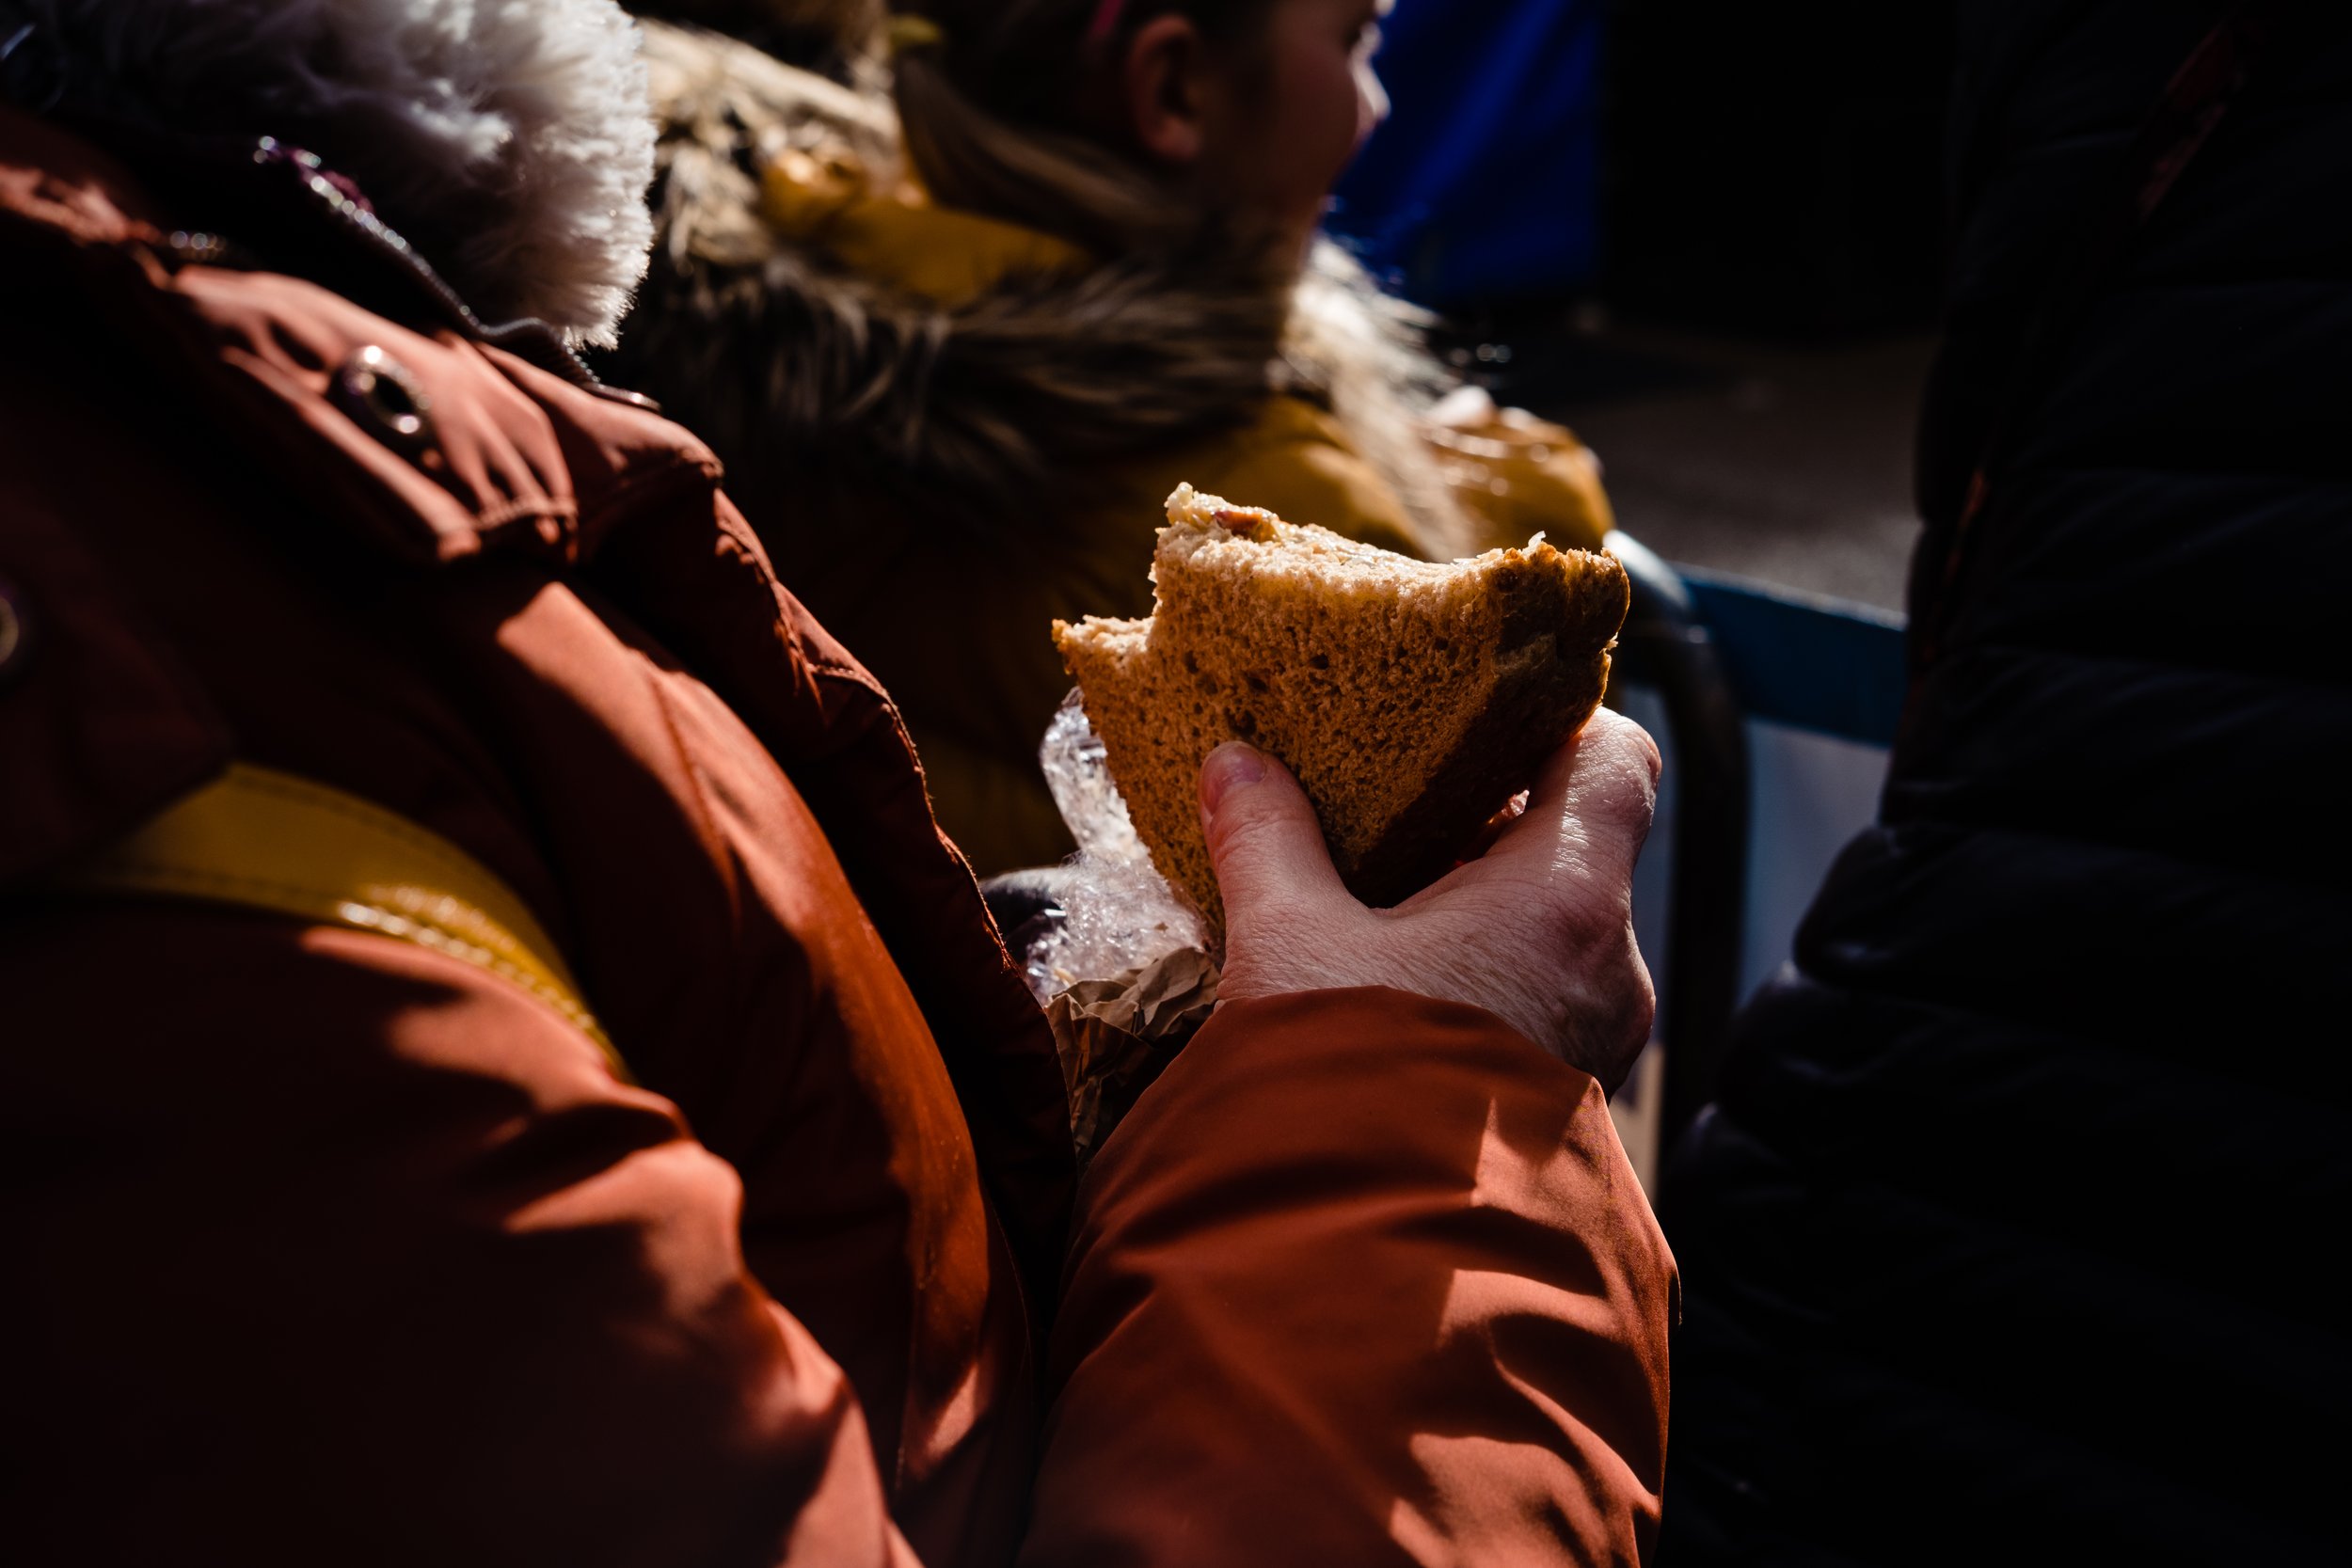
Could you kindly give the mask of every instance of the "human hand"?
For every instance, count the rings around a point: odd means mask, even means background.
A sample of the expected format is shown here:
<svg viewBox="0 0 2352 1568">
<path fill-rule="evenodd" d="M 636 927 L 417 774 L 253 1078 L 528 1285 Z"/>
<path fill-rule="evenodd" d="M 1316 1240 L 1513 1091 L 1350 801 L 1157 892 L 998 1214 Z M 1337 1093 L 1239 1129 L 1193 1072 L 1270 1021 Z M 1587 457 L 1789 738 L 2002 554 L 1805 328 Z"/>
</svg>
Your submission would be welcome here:
<svg viewBox="0 0 2352 1568">
<path fill-rule="evenodd" d="M 1630 906 L 1632 867 L 1650 827 L 1661 759 L 1653 741 L 1637 724 L 1603 708 L 1547 763 L 1522 814 L 1503 826 L 1486 850 L 1391 911 L 1368 910 L 1342 885 L 1307 796 L 1279 762 L 1237 742 L 1219 747 L 1203 765 L 1201 785 L 1203 820 L 1226 910 L 1226 959 L 1219 995 L 1230 1001 L 1326 988 L 1382 986 L 1486 1008 L 1613 1092 L 1646 1041 L 1656 1005 L 1652 982 L 1633 936 Z"/>
</svg>

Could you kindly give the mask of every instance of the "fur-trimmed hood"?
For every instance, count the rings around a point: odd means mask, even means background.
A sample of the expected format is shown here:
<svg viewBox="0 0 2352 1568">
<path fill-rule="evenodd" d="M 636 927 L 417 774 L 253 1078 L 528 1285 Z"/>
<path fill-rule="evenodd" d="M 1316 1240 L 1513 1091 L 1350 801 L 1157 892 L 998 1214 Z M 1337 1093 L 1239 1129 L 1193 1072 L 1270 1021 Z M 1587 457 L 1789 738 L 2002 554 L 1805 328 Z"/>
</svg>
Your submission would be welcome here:
<svg viewBox="0 0 2352 1568">
<path fill-rule="evenodd" d="M 1089 479 L 1128 457 L 1248 424 L 1270 392 L 1294 392 L 1330 409 L 1359 451 L 1384 470 L 1432 551 L 1454 549 L 1465 535 L 1460 515 L 1415 435 L 1415 420 L 1449 384 L 1421 345 L 1419 314 L 1380 293 L 1343 252 L 1324 244 L 1297 286 L 1218 249 L 1098 261 L 1056 238 L 929 204 L 905 177 L 887 96 L 843 87 L 716 34 L 649 21 L 644 24 L 658 122 L 657 261 L 638 313 L 628 322 L 614 374 L 655 394 L 725 453 L 783 449 L 812 468 L 847 469 L 976 523 L 999 523 L 1086 502 Z M 965 258 L 976 275 L 961 282 L 947 257 Z"/>
<path fill-rule="evenodd" d="M 651 175 L 653 148 L 636 27 L 612 0 L 0 0 L 0 88 L 30 108 L 136 125 L 180 137 L 270 135 L 312 151 L 351 182 L 485 317 L 542 319 L 580 343 L 609 343 L 641 275 L 653 230 L 642 198 Z"/>
</svg>

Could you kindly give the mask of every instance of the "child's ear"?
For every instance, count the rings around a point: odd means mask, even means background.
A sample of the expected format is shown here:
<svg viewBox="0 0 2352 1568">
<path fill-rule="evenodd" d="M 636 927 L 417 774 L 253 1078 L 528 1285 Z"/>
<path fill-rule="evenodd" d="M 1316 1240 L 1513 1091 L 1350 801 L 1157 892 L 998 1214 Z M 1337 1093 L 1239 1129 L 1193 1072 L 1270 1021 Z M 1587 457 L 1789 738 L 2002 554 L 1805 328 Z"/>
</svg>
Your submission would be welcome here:
<svg viewBox="0 0 2352 1568">
<path fill-rule="evenodd" d="M 1189 166 L 1200 160 L 1205 142 L 1202 110 L 1207 53 L 1198 27 L 1188 18 L 1171 13 L 1155 18 L 1137 30 L 1125 55 L 1123 77 L 1128 121 L 1143 150 L 1168 165 Z"/>
</svg>

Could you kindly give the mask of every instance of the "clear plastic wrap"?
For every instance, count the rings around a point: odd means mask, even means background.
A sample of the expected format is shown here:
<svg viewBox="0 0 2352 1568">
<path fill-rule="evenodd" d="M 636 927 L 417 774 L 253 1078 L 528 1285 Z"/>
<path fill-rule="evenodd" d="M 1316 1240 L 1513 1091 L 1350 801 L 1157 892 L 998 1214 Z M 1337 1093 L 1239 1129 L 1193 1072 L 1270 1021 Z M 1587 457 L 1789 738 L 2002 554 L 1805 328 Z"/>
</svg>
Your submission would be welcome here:
<svg viewBox="0 0 2352 1568">
<path fill-rule="evenodd" d="M 1202 920 L 1154 869 L 1108 771 L 1104 752 L 1073 689 L 1057 712 L 1041 747 L 1041 762 L 1051 792 L 1079 847 L 1056 879 L 1063 919 L 1046 923 L 1024 954 L 1027 981 L 1041 1006 L 1079 983 L 1132 974 L 1180 952 L 1205 948 L 1206 935 Z"/>
</svg>

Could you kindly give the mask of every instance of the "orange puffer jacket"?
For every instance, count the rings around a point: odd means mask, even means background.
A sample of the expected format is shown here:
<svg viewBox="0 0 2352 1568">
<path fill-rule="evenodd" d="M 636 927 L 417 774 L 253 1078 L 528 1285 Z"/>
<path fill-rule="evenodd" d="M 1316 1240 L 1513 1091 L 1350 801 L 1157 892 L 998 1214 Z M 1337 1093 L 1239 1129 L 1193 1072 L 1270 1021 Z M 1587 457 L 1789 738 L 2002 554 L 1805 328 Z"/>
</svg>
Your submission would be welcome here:
<svg viewBox="0 0 2352 1568">
<path fill-rule="evenodd" d="M 0 1217 L 10 1242 L 0 1506 L 11 1563 L 742 1565 L 1632 1561 L 1653 1531 L 1663 1456 L 1672 1265 L 1593 1085 L 1482 1012 L 1378 991 L 1311 994 L 1225 1008 L 1074 1181 L 1055 1051 L 958 855 L 933 826 L 906 732 L 876 682 L 779 585 L 701 445 L 645 408 L 565 375 L 559 354 L 493 348 L 297 173 L 273 197 L 245 189 L 226 246 L 208 186 L 139 180 L 48 124 L 0 111 L 0 583 L 12 633 L 0 651 Z M 68 894 L 56 879 L 236 759 L 359 795 L 450 840 L 521 895 L 567 959 L 638 1083 L 538 997 L 461 959 L 396 940 L 228 908 Z M 351 394 L 346 371 L 370 348 L 397 367 L 420 429 Z M 258 263 L 298 253 L 314 282 Z"/>
</svg>

